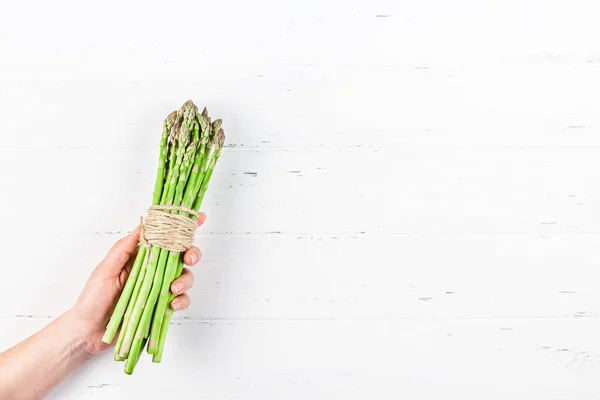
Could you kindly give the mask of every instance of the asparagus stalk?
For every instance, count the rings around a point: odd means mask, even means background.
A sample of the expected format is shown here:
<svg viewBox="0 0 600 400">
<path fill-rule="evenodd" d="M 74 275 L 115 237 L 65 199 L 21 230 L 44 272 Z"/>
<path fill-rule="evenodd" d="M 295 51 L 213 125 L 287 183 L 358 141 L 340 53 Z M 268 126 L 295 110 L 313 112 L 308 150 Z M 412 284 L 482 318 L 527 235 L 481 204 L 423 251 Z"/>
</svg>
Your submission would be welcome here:
<svg viewBox="0 0 600 400">
<path fill-rule="evenodd" d="M 225 137 L 223 129 L 218 129 L 217 136 L 217 145 L 214 151 L 214 154 L 206 172 L 198 195 L 194 204 L 194 209 L 199 209 L 202 202 L 205 194 L 208 188 L 208 184 L 212 175 L 214 168 L 219 157 L 223 146 Z"/>
<path fill-rule="evenodd" d="M 177 157 L 176 158 L 177 140 L 179 137 L 181 122 L 181 114 L 176 111 L 167 116 L 166 124 L 168 129 L 164 131 L 161 143 L 160 162 L 167 167 L 161 168 L 160 163 L 157 175 L 164 177 L 160 182 L 157 178 L 154 192 L 153 205 L 164 204 L 173 173 Z M 134 309 L 139 310 L 135 305 L 138 304 L 139 292 L 144 288 L 141 296 L 145 296 L 146 291 L 149 284 L 148 281 L 152 279 L 152 274 L 144 274 L 144 276 L 138 278 L 136 282 L 136 296 L 129 302 L 126 313 L 128 317 L 124 320 L 115 350 L 115 359 L 121 359 L 127 356 L 131 345 L 130 332 L 127 341 L 124 346 L 123 344 L 128 330 L 134 329 L 135 321 L 129 322 Z M 152 266 L 156 264 L 156 259 L 160 256 L 160 249 L 153 247 L 147 251 L 145 266 L 148 270 L 148 261 L 150 258 Z M 168 151 L 168 165 L 164 158 Z M 164 180 L 165 171 L 168 174 Z M 152 258 L 148 256 L 152 253 Z M 143 299 L 139 299 L 141 303 Z"/>
<path fill-rule="evenodd" d="M 109 344 L 112 342 L 121 322 L 129 302 L 146 254 L 146 248 L 140 248 L 130 274 L 112 315 L 107 326 L 105 333 L 103 336 L 102 341 Z M 175 120 L 176 113 L 171 113 L 165 120 L 163 124 L 163 132 L 160 144 L 159 163 L 155 185 L 152 204 L 157 205 L 161 197 L 165 170 L 166 166 L 166 158 L 168 150 L 168 142 L 169 132 Z"/>
<path fill-rule="evenodd" d="M 185 194 L 184 204 L 193 204 L 197 195 L 197 182 L 201 177 L 203 171 L 202 167 L 206 151 L 209 138 L 210 119 L 207 115 L 206 107 L 201 115 L 197 115 L 196 120 L 198 126 L 201 134 L 200 139 L 200 143 L 198 153 L 196 157 L 191 171 L 191 175 L 187 183 Z"/>
<path fill-rule="evenodd" d="M 145 248 L 141 247 L 139 250 L 135 261 L 127 281 L 107 326 L 107 328 L 102 338 L 102 341 L 108 344 L 112 343 L 121 322 L 129 301 L 142 266 L 145 255 Z"/>
<path fill-rule="evenodd" d="M 199 134 L 198 127 L 195 122 L 192 128 L 194 133 L 194 137 L 186 152 L 183 162 L 183 168 L 180 174 L 178 183 L 177 184 L 174 197 L 173 205 L 178 206 L 182 204 L 183 197 L 184 195 L 184 191 L 194 163 L 199 143 Z"/>
<path fill-rule="evenodd" d="M 196 200 L 194 203 L 193 209 L 198 213 L 207 187 L 216 163 L 220 155 L 225 139 L 224 132 L 220 127 L 220 123 L 212 127 L 217 131 L 214 149 L 207 171 L 203 174 L 201 186 L 202 190 L 198 192 Z M 162 360 L 162 356 L 170 322 L 173 312 L 170 305 L 176 295 L 170 293 L 168 299 L 167 306 L 163 314 L 159 314 L 160 310 L 157 308 L 155 316 L 155 322 L 152 324 L 156 324 L 157 315 L 162 317 L 162 321 L 159 325 L 154 325 L 153 329 L 157 326 L 160 332 L 156 349 L 154 353 L 152 361 L 159 364 Z M 183 260 L 179 260 L 174 278 L 176 279 L 181 275 L 183 267 Z"/>
<path fill-rule="evenodd" d="M 172 112 L 164 121 L 163 133 L 161 139 L 160 148 L 159 165 L 156 178 L 155 187 L 153 194 L 153 200 L 152 204 L 155 205 L 159 204 L 161 198 L 165 174 L 168 166 L 167 161 L 169 139 L 170 131 L 176 120 L 177 116 L 177 112 Z"/>
<path fill-rule="evenodd" d="M 161 249 L 161 252 L 150 295 L 148 299 L 138 328 L 142 337 L 147 338 L 149 334 L 151 320 L 154 309 L 154 305 L 158 298 L 161 288 L 165 271 L 165 266 L 170 252 Z M 180 173 L 180 178 L 175 193 L 174 205 L 178 206 L 181 201 L 183 190 L 180 186 L 185 186 L 185 182 L 191 168 L 191 162 L 195 154 L 198 142 L 195 137 L 188 147 L 184 156 L 182 169 Z M 181 193 L 178 197 L 178 192 Z"/>
<path fill-rule="evenodd" d="M 166 196 L 170 183 L 173 169 L 174 169 L 176 158 L 176 145 L 175 145 L 177 137 L 180 127 L 180 122 L 176 115 L 176 121 L 173 125 L 170 132 L 168 140 L 169 146 L 168 165 L 165 172 L 165 178 L 162 189 L 161 197 L 158 204 L 164 204 L 163 196 L 167 197 Z"/>
<path fill-rule="evenodd" d="M 175 278 L 175 274 L 177 270 L 177 266 L 181 259 L 180 253 L 171 251 L 167 263 L 160 294 L 157 303 L 152 324 L 152 328 L 148 344 L 148 354 L 154 354 L 157 348 L 161 330 L 161 326 L 163 319 L 163 315 L 169 303 L 168 300 L 169 296 L 170 286 Z M 203 170 L 198 167 L 206 157 L 206 148 L 208 124 L 202 124 L 198 123 L 198 126 L 204 126 L 205 128 L 201 138 L 200 151 L 197 155 L 186 188 L 186 193 L 183 206 L 189 208 L 193 207 L 193 200 L 197 196 L 197 192 L 195 182 L 202 179 Z M 183 210 L 180 214 L 186 214 Z"/>
<path fill-rule="evenodd" d="M 125 361 L 125 372 L 130 375 L 136 366 L 143 348 L 148 344 L 148 352 L 154 354 L 153 361 L 160 362 L 171 317 L 173 313 L 169 305 L 176 296 L 169 291 L 172 281 L 180 276 L 183 269 L 183 253 L 165 250 L 153 245 L 148 249 L 140 248 L 129 277 L 109 322 L 102 341 L 112 343 L 120 325 L 120 330 L 115 348 L 115 360 Z M 153 194 L 152 204 L 181 206 L 198 211 L 222 147 L 224 138 L 220 120 L 211 121 L 206 108 L 200 114 L 192 101 L 186 101 L 180 109 L 168 115 L 165 119 L 160 143 L 159 162 Z M 180 215 L 187 215 L 185 211 L 180 211 Z"/>
<path fill-rule="evenodd" d="M 139 360 L 141 353 L 141 349 L 145 346 L 147 339 L 143 338 L 138 344 L 137 342 L 135 346 L 132 350 L 135 355 L 130 357 L 126 359 L 124 370 L 126 374 L 131 375 L 133 372 L 136 365 Z"/>
<path fill-rule="evenodd" d="M 189 101 L 187 101 L 178 112 L 178 116 L 181 116 L 181 121 L 178 138 L 177 136 L 178 144 L 176 154 L 176 158 L 174 166 L 170 172 L 169 171 L 168 187 L 163 190 L 162 204 L 172 205 L 174 197 L 176 186 L 177 185 L 185 152 L 190 140 L 190 133 L 187 122 L 184 118 L 188 116 L 188 110 L 186 109 L 194 105 Z"/>
<path fill-rule="evenodd" d="M 194 135 L 192 141 L 186 149 L 183 158 L 181 167 L 179 169 L 179 177 L 176 185 L 174 185 L 177 174 L 177 167 L 179 163 L 176 162 L 174 171 L 170 181 L 169 189 L 166 200 L 168 204 L 172 192 L 174 197 L 172 201 L 172 205 L 179 206 L 182 198 L 191 167 L 191 162 L 195 156 L 199 137 L 199 130 L 194 119 L 197 113 L 197 108 L 191 101 L 185 103 L 179 113 L 183 116 L 182 135 L 180 142 L 188 143 L 190 134 Z M 139 345 L 143 338 L 148 337 L 151 320 L 155 304 L 163 283 L 163 277 L 165 274 L 165 267 L 169 271 L 168 265 L 173 262 L 174 254 L 176 254 L 175 258 L 180 258 L 178 253 L 161 250 L 161 252 L 156 270 L 152 287 L 137 329 L 129 357 L 132 361 L 139 359 L 139 353 L 143 347 Z M 135 365 L 130 360 L 126 366 L 126 371 L 133 371 Z"/>
<path fill-rule="evenodd" d="M 133 309 L 139 295 L 140 290 L 145 277 L 147 264 L 149 253 L 144 246 L 140 251 L 144 251 L 145 255 L 142 269 L 140 273 L 135 282 L 135 286 L 130 300 L 125 313 L 121 330 L 120 330 L 114 350 L 114 357 L 116 361 L 122 361 L 123 359 L 119 354 L 124 338 L 127 326 Z"/>
<path fill-rule="evenodd" d="M 154 310 L 154 305 L 157 299 L 164 272 L 164 268 L 157 268 L 154 277 L 152 284 L 152 288 L 147 299 L 140 318 L 140 321 L 136 329 L 134 338 L 129 351 L 125 368 L 126 373 L 132 373 L 143 348 L 142 344 L 147 337 L 151 316 Z M 159 260 L 159 265 L 162 261 L 164 264 L 164 259 L 168 257 L 168 252 L 162 250 Z"/>
<path fill-rule="evenodd" d="M 148 299 L 156 271 L 161 267 L 157 265 L 161 254 L 161 249 L 153 245 L 150 250 L 150 256 L 148 262 L 147 271 L 143 282 L 131 316 L 126 327 L 125 335 L 118 354 L 122 358 L 127 358 L 134 339 L 146 302 Z M 176 153 L 176 160 L 174 166 L 168 173 L 168 177 L 169 187 L 164 189 L 161 198 L 161 204 L 171 205 L 175 189 L 176 184 L 183 159 L 185 149 L 189 141 L 189 133 L 185 124 L 178 121 L 174 126 L 172 134 L 175 139 L 177 148 Z M 178 111 L 178 118 L 182 117 L 183 109 L 188 103 Z"/>
<path fill-rule="evenodd" d="M 129 358 L 126 368 L 132 371 L 135 366 L 132 362 L 139 358 L 137 352 L 141 351 L 141 343 L 148 331 L 154 306 L 162 283 L 168 251 L 153 246 L 152 251 L 156 251 L 156 257 L 153 259 L 151 254 L 151 262 L 141 290 L 142 297 L 137 298 L 135 308 L 129 322 L 119 354 L 123 358 Z M 188 100 L 177 113 L 182 119 L 177 137 L 177 157 L 173 169 L 169 172 L 170 178 L 167 193 L 163 198 L 165 204 L 172 205 L 175 194 L 176 185 L 182 172 L 184 160 L 190 153 L 186 151 L 190 142 L 189 119 L 192 110 L 195 106 L 192 102 Z M 133 354 L 129 354 L 129 350 L 133 351 Z"/>
<path fill-rule="evenodd" d="M 165 273 L 165 266 L 170 258 L 170 252 L 163 249 L 161 251 L 151 290 L 150 294 L 144 307 L 143 313 L 137 330 L 132 348 L 133 353 L 128 356 L 135 359 L 139 356 L 135 353 L 142 350 L 135 342 L 139 342 L 144 338 L 148 338 L 153 313 L 156 302 L 163 284 L 163 277 Z M 196 137 L 189 145 L 184 156 L 183 163 L 180 173 L 180 177 L 186 176 L 191 166 L 191 157 L 194 156 L 197 145 Z M 178 207 L 178 199 L 174 199 L 174 205 Z M 178 185 L 183 181 L 180 178 Z M 175 196 L 177 191 L 176 189 Z"/>
</svg>

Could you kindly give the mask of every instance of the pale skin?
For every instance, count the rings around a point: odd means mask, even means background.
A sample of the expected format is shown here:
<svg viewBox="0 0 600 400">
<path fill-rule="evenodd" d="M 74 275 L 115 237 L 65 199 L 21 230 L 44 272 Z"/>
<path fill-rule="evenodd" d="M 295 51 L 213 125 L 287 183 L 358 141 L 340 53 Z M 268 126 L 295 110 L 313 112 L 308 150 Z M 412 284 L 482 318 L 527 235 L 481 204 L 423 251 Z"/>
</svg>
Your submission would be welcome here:
<svg viewBox="0 0 600 400">
<path fill-rule="evenodd" d="M 8 400 L 13 399 L 17 400 L 41 399 L 72 372 L 97 355 L 113 347 L 100 341 L 106 326 L 126 281 L 131 265 L 135 257 L 140 231 L 139 226 L 131 233 L 118 241 L 93 271 L 75 305 L 47 326 L 24 341 L 0 354 L 0 399 Z M 170 289 L 177 296 L 170 305 L 173 310 L 177 311 L 185 309 L 190 306 L 190 299 L 186 292 L 194 284 L 194 277 L 190 269 L 184 268 L 181 277 L 173 282 Z M 201 259 L 201 251 L 196 247 L 191 247 L 184 255 L 184 263 L 189 266 L 195 265 Z M 207 219 L 204 214 L 198 216 L 198 227 Z"/>
</svg>

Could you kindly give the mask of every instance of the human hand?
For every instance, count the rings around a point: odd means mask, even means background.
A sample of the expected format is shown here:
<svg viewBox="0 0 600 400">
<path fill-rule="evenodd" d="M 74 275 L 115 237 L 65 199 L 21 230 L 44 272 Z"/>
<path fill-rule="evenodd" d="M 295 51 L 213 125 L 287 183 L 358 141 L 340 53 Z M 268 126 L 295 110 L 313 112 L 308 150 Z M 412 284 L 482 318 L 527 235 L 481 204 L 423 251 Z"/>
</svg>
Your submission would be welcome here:
<svg viewBox="0 0 600 400">
<path fill-rule="evenodd" d="M 90 354 L 97 354 L 112 347 L 101 340 L 108 322 L 126 282 L 136 255 L 140 232 L 140 225 L 132 233 L 119 240 L 111 249 L 106 256 L 94 270 L 91 275 L 75 305 L 69 312 L 75 321 L 79 322 L 80 333 L 88 345 Z M 176 311 L 186 309 L 190 304 L 190 298 L 185 292 L 192 287 L 195 278 L 189 269 L 184 268 L 181 276 L 172 283 L 171 291 L 178 296 L 170 303 L 171 308 Z M 184 254 L 184 263 L 189 266 L 195 265 L 201 259 L 201 251 L 196 247 L 192 247 Z M 198 226 L 202 225 L 207 217 L 201 212 L 198 217 Z"/>
</svg>

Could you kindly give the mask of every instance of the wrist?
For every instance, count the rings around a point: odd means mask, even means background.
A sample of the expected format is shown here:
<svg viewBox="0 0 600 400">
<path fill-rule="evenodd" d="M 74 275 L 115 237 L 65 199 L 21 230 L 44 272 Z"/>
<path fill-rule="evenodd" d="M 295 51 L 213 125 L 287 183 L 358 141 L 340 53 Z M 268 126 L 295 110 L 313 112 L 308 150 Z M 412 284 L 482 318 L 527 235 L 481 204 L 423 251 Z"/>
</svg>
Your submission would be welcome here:
<svg viewBox="0 0 600 400">
<path fill-rule="evenodd" d="M 94 330 L 90 323 L 80 316 L 75 309 L 70 309 L 60 317 L 63 319 L 64 325 L 69 331 L 68 336 L 70 344 L 71 354 L 74 357 L 86 361 L 94 357 L 100 352 L 95 345 L 93 338 L 94 338 Z"/>
</svg>

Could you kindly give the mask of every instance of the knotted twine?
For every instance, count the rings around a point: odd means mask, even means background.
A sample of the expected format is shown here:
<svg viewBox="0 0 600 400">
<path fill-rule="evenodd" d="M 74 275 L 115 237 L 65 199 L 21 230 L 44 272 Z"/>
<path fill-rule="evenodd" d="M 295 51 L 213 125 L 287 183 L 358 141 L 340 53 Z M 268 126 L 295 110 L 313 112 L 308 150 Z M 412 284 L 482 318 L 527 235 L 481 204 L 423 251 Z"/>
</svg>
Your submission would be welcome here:
<svg viewBox="0 0 600 400">
<path fill-rule="evenodd" d="M 168 250 L 176 252 L 183 252 L 192 247 L 194 240 L 194 235 L 197 228 L 197 223 L 198 213 L 191 209 L 185 207 L 177 206 L 156 205 L 149 207 L 146 219 L 141 218 L 141 228 L 139 244 L 147 248 L 151 246 L 156 246 Z M 180 210 L 189 215 L 183 215 L 179 214 Z M 177 213 L 170 213 L 167 211 L 177 211 Z"/>
</svg>

